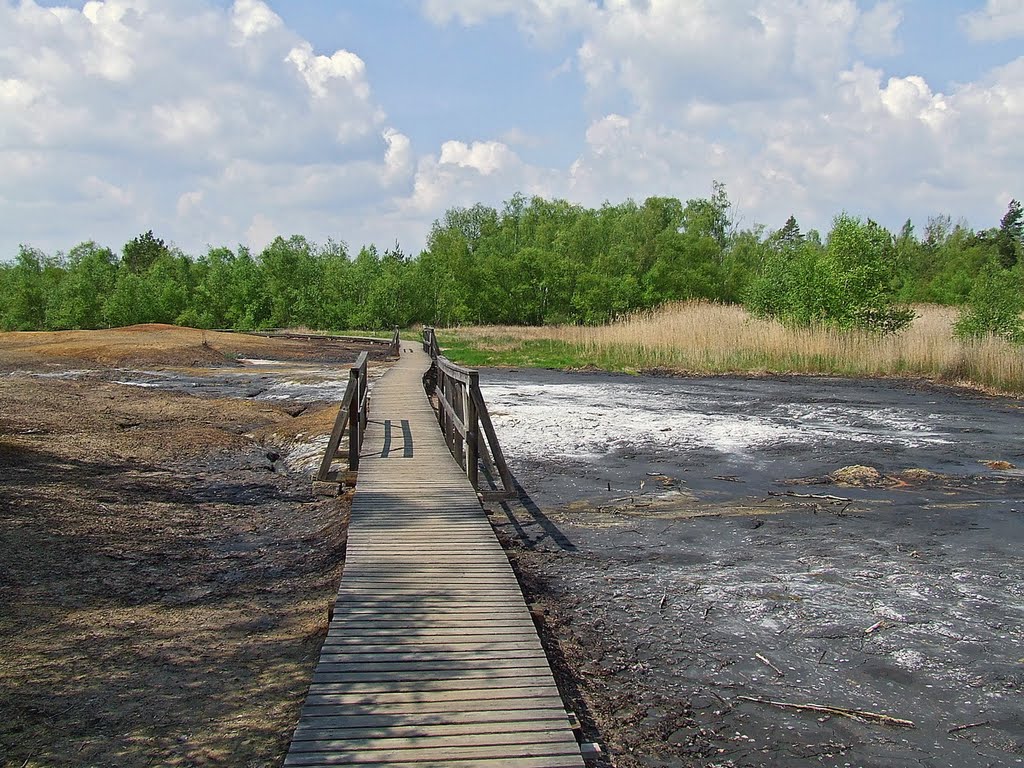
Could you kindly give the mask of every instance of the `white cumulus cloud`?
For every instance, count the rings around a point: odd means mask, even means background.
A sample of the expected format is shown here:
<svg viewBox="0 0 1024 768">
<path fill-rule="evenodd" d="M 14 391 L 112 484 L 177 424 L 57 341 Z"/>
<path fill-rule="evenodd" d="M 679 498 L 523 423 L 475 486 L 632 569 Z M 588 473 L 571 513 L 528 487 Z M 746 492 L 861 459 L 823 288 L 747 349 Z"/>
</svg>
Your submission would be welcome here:
<svg viewBox="0 0 1024 768">
<path fill-rule="evenodd" d="M 1024 3 L 1019 0 L 988 0 L 983 8 L 964 15 L 961 19 L 970 38 L 977 41 L 992 40 L 1003 40 L 1024 37 Z"/>
<path fill-rule="evenodd" d="M 707 195 L 713 178 L 724 182 L 746 224 L 757 222 L 779 227 L 792 212 L 807 226 L 827 227 L 832 215 L 845 209 L 897 226 L 909 215 L 919 219 L 940 212 L 969 215 L 983 209 L 991 219 L 1019 189 L 1024 150 L 1014 136 L 1024 129 L 1024 60 L 1013 61 L 974 81 L 952 86 L 945 93 L 917 72 L 886 72 L 877 63 L 901 52 L 905 4 L 891 0 L 645 0 L 606 0 L 602 3 L 557 2 L 568 40 L 577 35 L 576 67 L 586 86 L 590 122 L 579 154 L 561 176 L 572 198 L 588 204 L 666 193 L 684 198 Z M 542 0 L 511 5 L 458 0 L 428 0 L 425 9 L 437 23 L 473 23 L 507 15 L 528 34 L 550 16 Z M 989 0 L 984 9 L 964 21 L 975 37 L 994 37 L 989 26 L 999 24 L 1004 38 L 1023 28 L 1024 5 L 1018 0 Z"/>
<path fill-rule="evenodd" d="M 208 243 L 256 242 L 264 239 L 269 222 L 318 238 L 343 237 L 345 228 L 363 219 L 350 203 L 359 196 L 384 204 L 411 187 L 415 167 L 408 138 L 388 126 L 384 112 L 375 100 L 364 61 L 350 50 L 317 51 L 261 0 L 236 0 L 226 8 L 207 0 L 91 0 L 79 8 L 42 6 L 31 0 L 0 0 L 0 232 L 6 233 L 0 247 L 8 259 L 20 241 L 56 251 L 91 237 L 115 246 L 150 228 L 187 249 L 200 250 Z"/>
</svg>

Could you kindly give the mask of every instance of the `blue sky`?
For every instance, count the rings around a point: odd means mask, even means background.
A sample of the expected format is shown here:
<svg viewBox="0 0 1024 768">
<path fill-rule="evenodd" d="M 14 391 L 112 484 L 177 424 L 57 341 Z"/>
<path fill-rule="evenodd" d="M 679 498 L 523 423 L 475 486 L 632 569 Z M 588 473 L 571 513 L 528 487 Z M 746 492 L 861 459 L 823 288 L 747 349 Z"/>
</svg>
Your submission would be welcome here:
<svg viewBox="0 0 1024 768">
<path fill-rule="evenodd" d="M 23 241 L 53 253 L 90 238 L 115 247 L 150 227 L 191 254 L 221 244 L 262 247 L 276 234 L 342 239 L 354 250 L 365 243 L 421 249 L 433 220 L 451 206 L 501 202 L 517 191 L 592 205 L 654 195 L 706 196 L 714 179 L 725 183 L 740 225 L 776 228 L 794 213 L 804 227 L 823 228 L 842 210 L 897 228 L 909 216 L 922 228 L 930 215 L 947 213 L 978 228 L 996 225 L 1011 197 L 1020 197 L 1024 153 L 1024 1 L 822 0 L 384 0 L 109 0 L 85 3 L 0 0 L 0 258 L 10 259 Z"/>
</svg>

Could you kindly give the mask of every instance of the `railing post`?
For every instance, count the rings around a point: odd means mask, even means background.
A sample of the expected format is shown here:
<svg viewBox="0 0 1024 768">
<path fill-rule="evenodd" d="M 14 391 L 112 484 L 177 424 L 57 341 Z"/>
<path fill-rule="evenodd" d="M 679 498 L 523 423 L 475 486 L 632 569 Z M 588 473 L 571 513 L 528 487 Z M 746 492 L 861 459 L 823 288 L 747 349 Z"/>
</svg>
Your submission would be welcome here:
<svg viewBox="0 0 1024 768">
<path fill-rule="evenodd" d="M 478 414 L 474 394 L 479 391 L 479 373 L 475 371 L 470 371 L 470 382 L 466 390 L 466 412 L 465 416 L 466 432 L 466 468 L 468 477 L 474 489 L 479 490 L 479 425 Z"/>
<path fill-rule="evenodd" d="M 456 432 L 453 415 L 449 413 L 446 416 L 446 434 L 445 432 L 446 441 L 450 451 L 454 452 L 455 447 L 454 436 Z M 446 387 L 444 395 L 447 403 L 450 407 L 454 408 L 453 404 L 454 400 L 453 389 L 455 385 L 454 379 L 446 377 Z"/>
<path fill-rule="evenodd" d="M 447 416 L 446 410 L 442 407 L 440 401 L 446 398 L 446 390 L 448 385 L 447 381 L 447 377 L 443 371 L 439 367 L 438 372 L 438 379 L 436 391 L 439 402 L 438 415 L 439 419 L 439 423 L 442 433 L 447 441 L 448 437 Z"/>
<path fill-rule="evenodd" d="M 466 425 L 465 401 L 467 386 L 464 382 L 459 381 L 454 389 L 453 408 L 456 418 L 462 421 L 464 428 Z M 463 435 L 459 431 L 457 427 L 453 424 L 453 431 L 454 451 L 456 459 L 459 464 L 464 470 L 466 469 L 465 458 L 466 448 Z"/>
<path fill-rule="evenodd" d="M 364 360 L 359 368 L 360 424 L 361 429 L 360 438 L 360 445 L 361 447 L 362 437 L 365 431 L 368 420 L 368 391 L 367 362 Z"/>
<path fill-rule="evenodd" d="M 432 360 L 440 356 L 440 350 L 436 338 L 436 333 L 434 328 L 426 325 L 423 330 L 423 349 L 430 356 Z"/>
<path fill-rule="evenodd" d="M 355 388 L 355 396 L 349 414 L 349 470 L 354 471 L 358 470 L 361 438 L 362 414 L 359 412 L 363 409 L 360 381 L 360 372 L 358 368 L 352 368 L 350 372 L 350 382 Z"/>
</svg>

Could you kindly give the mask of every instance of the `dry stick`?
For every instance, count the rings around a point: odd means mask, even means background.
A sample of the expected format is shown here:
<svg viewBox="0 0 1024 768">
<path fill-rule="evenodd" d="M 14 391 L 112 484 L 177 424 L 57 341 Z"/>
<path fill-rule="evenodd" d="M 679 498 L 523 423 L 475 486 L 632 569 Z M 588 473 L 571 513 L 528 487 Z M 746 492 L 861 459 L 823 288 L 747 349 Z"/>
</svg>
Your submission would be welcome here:
<svg viewBox="0 0 1024 768">
<path fill-rule="evenodd" d="M 864 630 L 864 634 L 870 634 L 879 629 L 883 627 L 885 623 L 882 619 L 874 624 L 870 627 Z"/>
<path fill-rule="evenodd" d="M 791 709 L 799 711 L 811 711 L 844 717 L 862 722 L 872 722 L 906 728 L 916 728 L 916 724 L 912 721 L 872 712 L 824 705 L 810 704 L 796 704 L 740 695 L 736 699 L 757 703 L 764 704 L 786 709 Z"/>
<path fill-rule="evenodd" d="M 852 503 L 852 499 L 825 494 L 803 494 L 789 491 L 784 493 L 774 492 L 769 492 L 769 496 L 783 496 L 797 498 L 824 500 L 837 502 Z"/>
<path fill-rule="evenodd" d="M 766 657 L 759 653 L 755 653 L 755 658 L 761 662 L 775 671 L 779 677 L 784 676 L 784 672 L 776 666 L 769 660 Z"/>
<path fill-rule="evenodd" d="M 946 732 L 950 734 L 968 729 L 988 725 L 992 722 L 989 720 L 982 721 L 956 726 L 948 729 Z"/>
</svg>

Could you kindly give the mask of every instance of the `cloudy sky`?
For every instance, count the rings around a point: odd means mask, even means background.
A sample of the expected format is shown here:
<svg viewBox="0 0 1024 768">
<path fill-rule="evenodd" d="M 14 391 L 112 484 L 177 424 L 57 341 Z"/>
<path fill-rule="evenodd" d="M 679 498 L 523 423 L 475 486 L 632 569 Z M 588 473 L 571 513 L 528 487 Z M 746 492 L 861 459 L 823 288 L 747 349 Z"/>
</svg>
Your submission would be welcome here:
<svg viewBox="0 0 1024 768">
<path fill-rule="evenodd" d="M 407 252 L 421 249 L 432 221 L 448 207 L 483 202 L 498 206 L 517 191 L 593 205 L 655 195 L 707 197 L 714 179 L 725 183 L 741 224 L 778 228 L 792 212 L 805 228 L 825 228 L 841 209 L 897 228 L 909 216 L 922 228 L 928 216 L 946 212 L 978 228 L 996 225 L 1011 197 L 1024 197 L 1024 0 L 336 0 L 0 0 L 0 258 L 11 259 L 22 242 L 53 252 L 90 238 L 115 248 L 147 228 L 195 255 L 211 244 L 260 248 L 278 233 L 388 247 L 398 241 Z"/>
</svg>

